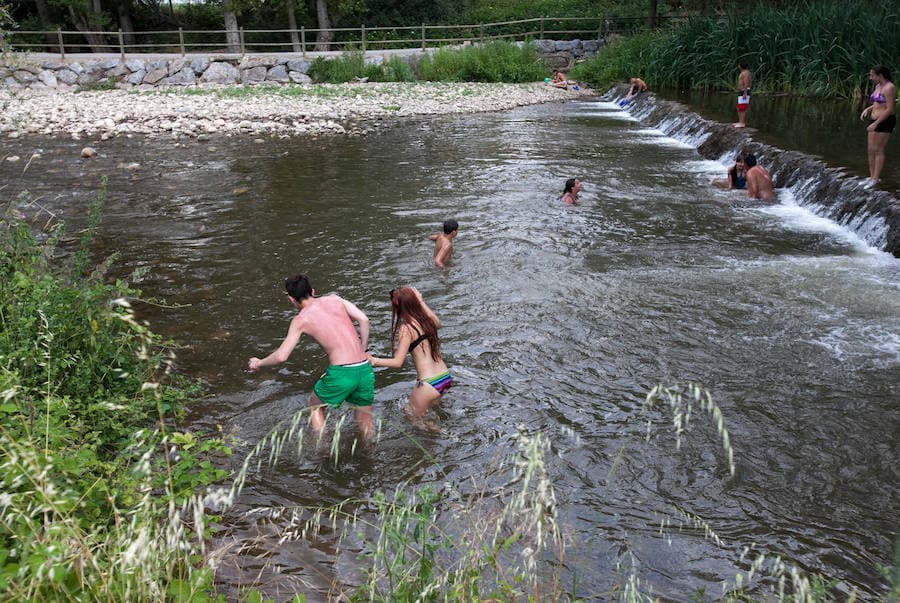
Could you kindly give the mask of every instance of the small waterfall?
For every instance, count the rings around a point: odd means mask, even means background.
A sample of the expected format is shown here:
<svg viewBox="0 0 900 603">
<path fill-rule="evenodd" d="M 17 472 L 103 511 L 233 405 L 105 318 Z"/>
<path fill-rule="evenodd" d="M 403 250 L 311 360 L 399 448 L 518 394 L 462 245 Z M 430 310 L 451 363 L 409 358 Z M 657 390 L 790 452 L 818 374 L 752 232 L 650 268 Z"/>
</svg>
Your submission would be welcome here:
<svg viewBox="0 0 900 603">
<path fill-rule="evenodd" d="M 696 148 L 703 158 L 714 160 L 731 159 L 736 153 L 754 153 L 771 174 L 775 187 L 789 189 L 798 203 L 819 215 L 830 219 L 855 232 L 871 245 L 900 258 L 900 201 L 889 192 L 863 189 L 861 179 L 844 173 L 841 169 L 830 167 L 818 160 L 797 151 L 787 151 L 752 140 L 746 132 L 730 125 L 707 120 L 680 103 L 661 99 L 651 93 L 642 93 L 626 109 L 644 124 L 660 130 L 666 135 Z M 619 86 L 608 91 L 603 99 L 617 101 L 623 98 L 627 87 Z"/>
</svg>

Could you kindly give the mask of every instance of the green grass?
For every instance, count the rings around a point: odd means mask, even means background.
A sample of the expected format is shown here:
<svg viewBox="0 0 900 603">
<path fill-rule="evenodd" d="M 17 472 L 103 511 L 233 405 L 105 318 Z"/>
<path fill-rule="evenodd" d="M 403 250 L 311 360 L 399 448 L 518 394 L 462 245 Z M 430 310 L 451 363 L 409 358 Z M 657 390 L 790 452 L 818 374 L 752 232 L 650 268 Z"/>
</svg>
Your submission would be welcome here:
<svg viewBox="0 0 900 603">
<path fill-rule="evenodd" d="M 375 93 L 369 88 L 362 86 L 341 86 L 319 85 L 304 86 L 300 85 L 274 85 L 241 86 L 237 85 L 217 88 L 179 87 L 163 87 L 150 91 L 129 91 L 130 94 L 143 95 L 158 95 L 210 96 L 225 99 L 236 99 L 273 96 L 288 98 L 354 98 L 358 96 L 371 96 Z"/>
<path fill-rule="evenodd" d="M 470 46 L 460 49 L 440 49 L 410 65 L 397 57 L 393 57 L 381 64 L 366 64 L 362 52 L 350 52 L 336 59 L 317 58 L 311 66 L 309 74 L 315 82 L 342 83 L 351 81 L 357 78 L 366 78 L 371 82 L 403 82 L 416 81 L 465 82 L 497 82 L 518 83 L 540 81 L 546 76 L 548 69 L 531 45 L 520 46 L 507 42 L 494 42 Z"/>
<path fill-rule="evenodd" d="M 104 198 L 104 192 L 91 204 L 90 217 L 73 252 L 63 261 L 56 248 L 64 236 L 63 223 L 26 195 L 10 201 L 0 222 L 0 395 L 0 599 L 12 601 L 213 600 L 212 571 L 201 562 L 208 525 L 200 501 L 204 488 L 225 475 L 209 463 L 209 455 L 229 453 L 221 441 L 173 429 L 187 400 L 200 394 L 199 387 L 172 376 L 173 344 L 153 334 L 132 309 L 141 297 L 140 291 L 124 280 L 105 282 L 115 255 L 95 264 L 89 254 L 91 239 L 99 226 Z M 129 281 L 139 281 L 141 272 L 134 272 Z"/>
<path fill-rule="evenodd" d="M 520 46 L 506 42 L 495 41 L 480 45 L 469 46 L 460 50 L 440 49 L 425 57 L 418 66 L 420 79 L 432 81 L 457 82 L 521 83 L 540 81 L 548 74 L 548 68 L 531 44 Z"/>
</svg>

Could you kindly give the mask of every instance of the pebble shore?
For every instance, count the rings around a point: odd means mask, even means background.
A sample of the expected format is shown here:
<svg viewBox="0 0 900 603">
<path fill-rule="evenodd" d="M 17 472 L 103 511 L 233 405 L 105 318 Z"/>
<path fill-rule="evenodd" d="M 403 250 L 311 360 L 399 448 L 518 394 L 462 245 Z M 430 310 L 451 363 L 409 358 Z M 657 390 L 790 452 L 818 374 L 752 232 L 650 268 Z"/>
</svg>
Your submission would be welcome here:
<svg viewBox="0 0 900 603">
<path fill-rule="evenodd" d="M 88 138 L 105 140 L 115 136 L 186 137 L 202 139 L 214 136 L 274 136 L 285 137 L 330 134 L 363 135 L 379 122 L 401 117 L 499 111 L 525 105 L 570 100 L 590 92 L 558 89 L 541 83 L 527 84 L 418 83 L 366 83 L 324 84 L 290 87 L 274 86 L 232 87 L 199 87 L 144 90 L 108 90 L 77 92 L 0 89 L 0 141 L 34 135 L 66 136 L 76 139 Z"/>
</svg>

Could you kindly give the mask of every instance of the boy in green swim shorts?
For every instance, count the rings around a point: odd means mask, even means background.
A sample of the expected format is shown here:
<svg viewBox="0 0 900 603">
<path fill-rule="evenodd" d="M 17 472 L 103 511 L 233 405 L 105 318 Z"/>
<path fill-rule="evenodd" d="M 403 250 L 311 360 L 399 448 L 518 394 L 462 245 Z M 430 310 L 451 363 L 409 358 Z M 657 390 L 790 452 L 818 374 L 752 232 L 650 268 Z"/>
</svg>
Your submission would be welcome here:
<svg viewBox="0 0 900 603">
<path fill-rule="evenodd" d="M 350 302 L 334 294 L 317 298 L 305 274 L 297 274 L 284 281 L 290 303 L 299 311 L 291 321 L 287 335 L 278 349 L 262 359 L 254 357 L 249 360 L 249 369 L 254 372 L 262 367 L 278 365 L 286 361 L 304 333 L 308 334 L 319 343 L 328 355 L 329 366 L 315 385 L 310 399 L 311 423 L 314 430 L 319 431 L 324 427 L 323 403 L 335 409 L 345 401 L 355 406 L 355 417 L 363 436 L 369 438 L 374 435 L 370 408 L 374 399 L 374 374 L 365 352 L 369 335 L 369 321 L 366 315 Z M 357 323 L 360 332 L 354 327 L 353 322 Z"/>
</svg>

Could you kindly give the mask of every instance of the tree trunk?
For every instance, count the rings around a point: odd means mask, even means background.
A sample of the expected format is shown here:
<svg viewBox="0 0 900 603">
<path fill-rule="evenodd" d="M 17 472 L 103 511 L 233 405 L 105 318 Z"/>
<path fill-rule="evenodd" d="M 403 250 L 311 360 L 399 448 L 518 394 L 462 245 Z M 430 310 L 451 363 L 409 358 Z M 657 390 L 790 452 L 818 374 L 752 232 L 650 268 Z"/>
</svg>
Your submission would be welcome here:
<svg viewBox="0 0 900 603">
<path fill-rule="evenodd" d="M 331 30 L 331 22 L 328 13 L 327 0 L 316 0 L 316 7 L 318 26 L 316 45 L 315 51 L 325 51 L 332 50 L 330 42 L 334 41 L 334 31 Z"/>
<path fill-rule="evenodd" d="M 74 8 L 70 4 L 69 9 L 70 16 L 73 23 L 78 31 L 82 32 L 92 52 L 97 53 L 110 52 L 110 49 L 106 47 L 106 36 L 103 32 L 98 32 L 99 26 L 97 25 L 100 15 L 93 12 L 86 14 L 80 14 L 75 12 Z M 99 0 L 91 2 L 89 6 L 93 9 L 99 4 Z"/>
<path fill-rule="evenodd" d="M 123 33 L 124 44 L 127 46 L 134 46 L 136 43 L 133 24 L 130 13 L 130 0 L 120 0 L 118 3 L 117 8 L 119 20 L 119 26 Z"/>
<path fill-rule="evenodd" d="M 45 40 L 47 45 L 46 50 L 48 52 L 59 52 L 58 45 L 58 41 L 55 35 L 50 33 L 54 28 L 50 15 L 46 0 L 35 0 L 38 14 L 41 24 L 41 28 L 47 32 L 45 35 Z"/>
<path fill-rule="evenodd" d="M 656 27 L 657 22 L 658 4 L 658 0 L 649 0 L 648 23 L 647 21 L 648 28 L 652 29 Z"/>
<path fill-rule="evenodd" d="M 297 24 L 295 10 L 294 0 L 286 0 L 286 8 L 287 12 L 289 29 L 291 30 L 290 34 L 293 52 L 298 53 L 303 51 L 300 45 L 299 35 L 297 31 Z"/>
<path fill-rule="evenodd" d="M 240 38 L 236 13 L 232 10 L 225 9 L 224 12 L 224 20 L 226 32 L 226 38 L 228 50 L 229 53 L 240 53 Z"/>
</svg>

